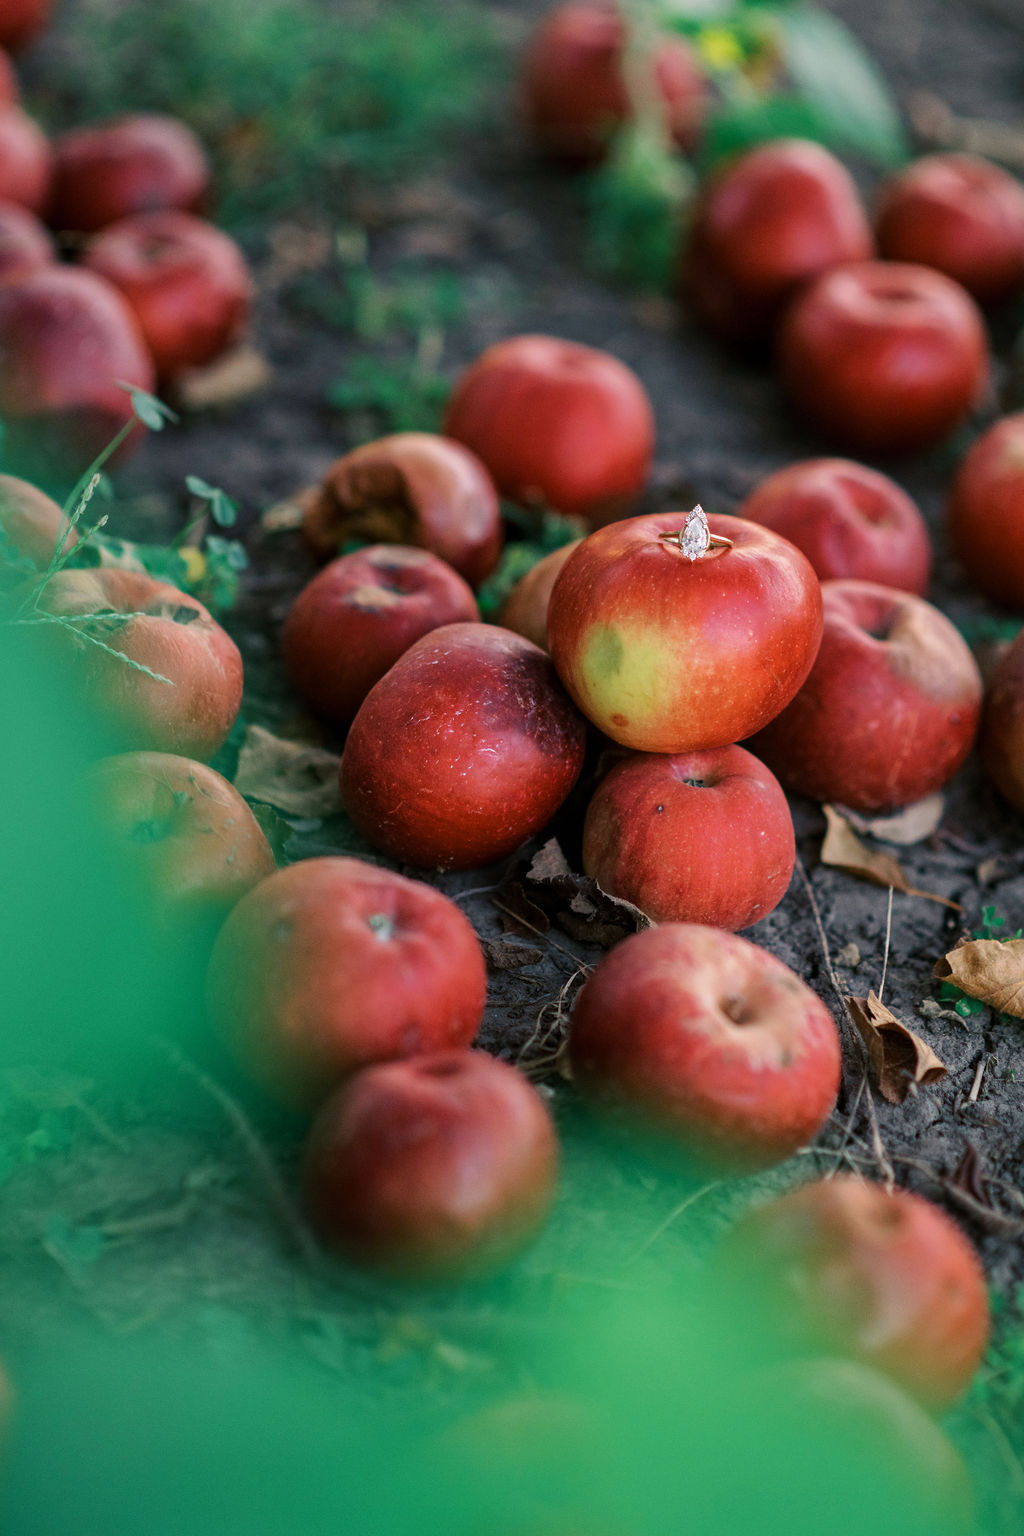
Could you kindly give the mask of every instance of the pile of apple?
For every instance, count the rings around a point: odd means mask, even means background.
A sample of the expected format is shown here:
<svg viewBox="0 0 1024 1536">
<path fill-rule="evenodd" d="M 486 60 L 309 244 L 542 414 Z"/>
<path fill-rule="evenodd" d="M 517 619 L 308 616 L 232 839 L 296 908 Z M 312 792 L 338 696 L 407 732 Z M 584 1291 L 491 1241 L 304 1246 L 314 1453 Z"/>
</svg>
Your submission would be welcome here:
<svg viewBox="0 0 1024 1536">
<path fill-rule="evenodd" d="M 250 313 L 252 286 L 245 259 L 235 242 L 200 215 L 209 202 L 210 168 L 202 145 L 185 124 L 164 115 L 139 114 L 65 132 L 51 143 L 37 123 L 21 109 L 16 75 L 3 48 L 22 46 L 45 19 L 45 5 L 5 5 L 0 27 L 0 410 L 6 431 L 4 454 L 7 466 L 30 465 L 56 482 L 73 479 L 133 417 L 124 383 L 148 391 L 173 384 L 184 373 L 212 362 L 241 334 Z M 72 261 L 60 263 L 58 246 Z"/>
</svg>

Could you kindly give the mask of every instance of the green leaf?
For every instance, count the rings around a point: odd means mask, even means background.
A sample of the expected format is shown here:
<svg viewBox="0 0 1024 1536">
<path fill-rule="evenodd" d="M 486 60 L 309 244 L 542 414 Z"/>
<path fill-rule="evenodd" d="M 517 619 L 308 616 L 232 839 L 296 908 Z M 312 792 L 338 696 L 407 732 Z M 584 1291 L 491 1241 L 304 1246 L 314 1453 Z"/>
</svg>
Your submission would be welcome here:
<svg viewBox="0 0 1024 1536">
<path fill-rule="evenodd" d="M 210 500 L 216 493 L 216 489 L 202 478 L 196 475 L 190 474 L 185 477 L 186 487 L 193 495 L 205 500 Z"/>
<path fill-rule="evenodd" d="M 803 8 L 780 13 L 776 19 L 784 65 L 799 95 L 819 110 L 833 145 L 860 153 L 885 166 L 899 165 L 909 157 L 909 145 L 896 105 L 881 72 L 844 25 L 835 18 L 818 11 Z"/>
<path fill-rule="evenodd" d="M 180 420 L 174 411 L 155 396 L 148 392 L 123 381 L 117 381 L 117 386 L 129 392 L 133 412 L 138 420 L 150 430 L 159 431 L 169 422 L 176 423 Z"/>
<path fill-rule="evenodd" d="M 713 113 L 701 146 L 699 161 L 702 172 L 713 168 L 718 161 L 731 157 L 764 142 L 783 137 L 801 137 L 825 144 L 832 142 L 829 126 L 824 115 L 814 103 L 791 95 L 778 95 L 768 97 L 739 99 L 725 104 Z"/>
</svg>

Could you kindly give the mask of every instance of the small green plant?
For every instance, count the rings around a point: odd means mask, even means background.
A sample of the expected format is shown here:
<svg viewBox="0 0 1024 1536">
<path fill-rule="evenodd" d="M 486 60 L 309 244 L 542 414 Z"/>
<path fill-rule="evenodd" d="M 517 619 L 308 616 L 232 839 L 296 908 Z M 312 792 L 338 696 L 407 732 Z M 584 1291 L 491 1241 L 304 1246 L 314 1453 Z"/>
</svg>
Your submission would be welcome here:
<svg viewBox="0 0 1024 1536">
<path fill-rule="evenodd" d="M 391 361 L 365 355 L 353 359 L 345 376 L 328 387 L 327 398 L 330 405 L 345 414 L 368 416 L 369 437 L 377 432 L 438 431 L 450 386 L 430 362 L 419 356 Z"/>
</svg>

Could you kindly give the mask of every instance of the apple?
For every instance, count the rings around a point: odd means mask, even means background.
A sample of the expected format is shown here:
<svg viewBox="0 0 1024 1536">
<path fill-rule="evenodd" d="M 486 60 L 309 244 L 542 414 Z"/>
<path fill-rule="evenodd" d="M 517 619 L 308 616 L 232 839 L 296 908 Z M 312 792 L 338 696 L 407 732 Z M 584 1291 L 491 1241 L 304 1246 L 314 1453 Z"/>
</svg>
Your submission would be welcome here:
<svg viewBox="0 0 1024 1536">
<path fill-rule="evenodd" d="M 873 581 L 923 596 L 931 573 L 932 551 L 927 527 L 917 505 L 891 478 L 862 464 L 839 458 L 820 458 L 795 462 L 764 478 L 737 510 L 737 515 L 770 528 L 803 550 L 820 579 L 853 578 Z"/>
<path fill-rule="evenodd" d="M 96 274 L 73 267 L 53 266 L 37 271 L 25 279 L 0 286 L 0 411 L 6 426 L 5 457 L 12 467 L 43 467 L 48 477 L 71 483 L 133 416 L 130 394 L 119 384 L 126 382 L 149 392 L 155 385 L 152 363 L 131 313 L 120 294 Z"/>
<path fill-rule="evenodd" d="M 530 42 L 523 66 L 522 95 L 526 119 L 538 147 L 551 157 L 571 165 L 586 165 L 601 159 L 612 135 L 634 116 L 626 75 L 627 26 L 617 6 L 597 0 L 571 0 L 552 9 L 542 20 Z M 709 83 L 691 46 L 678 36 L 658 36 L 637 81 L 650 101 L 655 102 L 667 133 L 685 153 L 695 149 L 710 105 Z"/>
<path fill-rule="evenodd" d="M 982 697 L 981 677 L 969 648 L 953 624 L 938 610 L 919 597 L 877 584 L 852 580 L 823 582 L 824 630 L 817 659 L 797 697 L 750 743 L 790 791 L 864 812 L 887 811 L 914 802 L 942 787 L 961 768 L 975 739 Z"/>
<path fill-rule="evenodd" d="M 147 575 L 116 568 L 62 569 L 49 578 L 38 597 L 39 610 L 60 622 L 41 626 L 39 631 L 67 655 L 79 685 L 121 747 L 173 752 L 202 759 L 210 758 L 226 740 L 241 704 L 243 680 L 242 659 L 234 642 L 197 599 Z"/>
<path fill-rule="evenodd" d="M 497 626 L 459 622 L 433 631 L 413 644 L 367 695 L 350 728 L 339 773 L 343 805 L 360 832 L 387 856 L 425 868 L 464 869 L 500 860 L 545 826 L 571 792 L 583 764 L 586 725 L 560 687 L 550 657 L 527 640 Z"/>
<path fill-rule="evenodd" d="M 198 761 L 165 752 L 139 751 L 109 757 L 98 762 L 90 774 L 92 798 L 100 824 L 120 851 L 130 871 L 144 884 L 166 929 L 218 926 L 240 898 L 277 867 L 269 843 L 243 796 L 217 772 Z"/>
<path fill-rule="evenodd" d="M 548 628 L 551 654 L 566 689 L 587 717 L 616 742 L 639 751 L 681 753 L 728 745 L 752 733 L 778 713 L 802 685 L 817 652 L 822 625 L 820 585 L 808 561 L 792 544 L 765 528 L 735 517 L 711 516 L 711 535 L 732 540 L 733 548 L 712 548 L 695 561 L 661 536 L 684 527 L 686 513 L 668 512 L 631 518 L 591 533 L 568 559 L 550 597 Z"/>
<path fill-rule="evenodd" d="M 972 1245 L 945 1212 L 922 1197 L 904 1189 L 887 1190 L 853 1175 L 841 1175 L 813 1182 L 747 1212 L 726 1236 L 716 1263 L 748 1286 L 753 1264 L 765 1305 L 782 1336 L 799 1349 L 846 1355 L 886 1374 L 929 1408 L 943 1409 L 965 1390 L 984 1353 L 989 1327 L 989 1306 L 984 1274 Z"/>
<path fill-rule="evenodd" d="M 199 211 L 207 196 L 210 173 L 205 151 L 192 130 L 176 118 L 158 114 L 125 115 L 97 125 L 73 129 L 56 139 L 52 192 L 49 213 L 51 225 L 61 231 L 92 233 L 131 215 L 167 209 Z"/>
<path fill-rule="evenodd" d="M 207 980 L 208 1011 L 213 1025 L 252 1078 L 274 1098 L 303 1108 L 323 1098 L 339 1081 L 369 1063 L 470 1045 L 480 1025 L 486 996 L 486 970 L 482 949 L 468 920 L 454 902 L 429 885 L 347 856 L 306 859 L 276 872 L 243 897 L 226 922 L 214 948 Z"/>
<path fill-rule="evenodd" d="M 14 66 L 4 47 L 0 44 L 0 107 L 19 104 L 20 99 L 20 87 Z M 4 23 L 0 18 L 0 29 Z"/>
<path fill-rule="evenodd" d="M 625 515 L 632 507 L 647 481 L 654 442 L 654 419 L 650 400 L 639 378 L 627 366 L 607 352 L 545 335 L 518 335 L 489 347 L 458 379 L 445 417 L 445 431 L 474 451 L 486 465 L 502 495 L 522 504 L 545 506 L 598 525 Z"/>
<path fill-rule="evenodd" d="M 683 248 L 681 266 L 682 287 L 699 319 L 726 341 L 759 343 L 771 335 L 785 306 L 797 291 L 837 264 L 867 259 L 873 252 L 871 229 L 854 181 L 842 164 L 823 145 L 792 137 L 761 144 L 728 164 L 701 192 Z"/>
<path fill-rule="evenodd" d="M 52 6 L 52 0 L 4 0 L 0 10 L 0 46 L 11 51 L 16 51 L 28 44 L 47 24 Z"/>
<path fill-rule="evenodd" d="M 78 543 L 78 533 L 70 525 L 61 507 L 46 494 L 27 481 L 12 475 L 0 474 L 0 532 L 5 543 L 24 560 L 42 571 L 48 567 L 59 546 L 69 550 Z"/>
<path fill-rule="evenodd" d="M 249 317 L 253 286 L 243 254 L 234 241 L 206 221 L 183 211 L 171 209 L 132 215 L 107 226 L 86 245 L 81 261 L 119 290 L 134 313 L 160 379 L 171 379 L 185 370 L 212 362 L 238 337 Z"/>
<path fill-rule="evenodd" d="M 547 620 L 550 598 L 555 582 L 571 552 L 576 548 L 581 540 L 573 540 L 549 553 L 539 561 L 518 581 L 505 598 L 497 615 L 497 622 L 530 640 L 543 649 L 547 649 Z"/>
<path fill-rule="evenodd" d="M 396 434 L 359 447 L 335 462 L 326 474 L 318 496 L 307 511 L 302 528 L 315 553 L 326 559 L 351 539 L 421 546 L 444 560 L 476 588 L 497 566 L 503 543 L 500 507 L 492 480 L 480 460 L 459 443 L 435 434 L 409 432 Z"/>
<path fill-rule="evenodd" d="M 941 271 L 961 284 L 978 302 L 986 305 L 1010 299 L 1024 289 L 1024 188 L 1008 171 L 974 155 L 942 152 L 917 159 L 883 184 L 875 218 L 879 250 L 886 259 L 916 263 Z"/>
<path fill-rule="evenodd" d="M 299 594 L 285 621 L 281 639 L 284 662 L 293 685 L 314 712 L 337 726 L 348 726 L 369 690 L 416 640 L 433 629 L 452 623 L 480 619 L 472 589 L 453 569 L 427 550 L 394 545 L 373 545 L 337 559 L 321 571 Z"/>
<path fill-rule="evenodd" d="M 583 868 L 608 893 L 630 901 L 656 922 L 689 922 L 735 930 L 757 922 L 775 908 L 788 888 L 795 862 L 794 828 L 785 795 L 771 772 L 745 749 L 734 745 L 679 755 L 657 753 L 633 755 L 614 765 L 600 782 L 586 810 L 583 838 Z"/>
<path fill-rule="evenodd" d="M 316 1231 L 341 1258 L 372 1270 L 415 1280 L 449 1279 L 491 1270 L 508 1261 L 535 1235 L 553 1203 L 558 1170 L 558 1143 L 550 1115 L 536 1089 L 511 1066 L 482 1052 L 451 1050 L 366 1068 L 328 1100 L 316 1119 L 307 1145 L 303 1182 L 307 1209 Z"/>
<path fill-rule="evenodd" d="M 37 214 L 42 210 L 49 192 L 53 167 L 53 154 L 48 140 L 39 125 L 16 104 L 0 105 L 0 199 L 22 205 Z"/>
<path fill-rule="evenodd" d="M 752 1172 L 780 1162 L 818 1134 L 835 1104 L 840 1075 L 840 1041 L 827 1007 L 781 960 L 733 933 L 696 924 L 669 922 L 629 936 L 602 959 L 577 996 L 570 1022 L 567 1051 L 572 1078 L 584 1099 L 609 1121 L 645 1139 L 662 1141 L 686 1152 L 710 1173 Z"/>
<path fill-rule="evenodd" d="M 1018 810 L 1024 810 L 1024 630 L 1000 657 L 989 680 L 985 696 L 979 740 L 981 758 L 988 773 L 1004 797 Z"/>
<path fill-rule="evenodd" d="M 56 264 L 57 254 L 50 234 L 30 210 L 14 202 L 0 202 L 0 284 L 20 280 L 43 268 Z"/>
<path fill-rule="evenodd" d="M 949 530 L 954 551 L 973 586 L 995 602 L 1011 608 L 1024 609 L 1024 411 L 1002 418 L 981 434 L 962 461 L 954 478 L 949 503 Z"/>
<path fill-rule="evenodd" d="M 967 418 L 984 393 L 989 377 L 989 358 L 984 323 L 974 302 L 962 287 L 940 272 L 912 263 L 865 261 L 832 269 L 794 299 L 780 326 L 778 359 L 783 384 L 800 413 L 826 436 L 853 451 L 881 455 L 916 451 L 939 443 Z"/>
</svg>

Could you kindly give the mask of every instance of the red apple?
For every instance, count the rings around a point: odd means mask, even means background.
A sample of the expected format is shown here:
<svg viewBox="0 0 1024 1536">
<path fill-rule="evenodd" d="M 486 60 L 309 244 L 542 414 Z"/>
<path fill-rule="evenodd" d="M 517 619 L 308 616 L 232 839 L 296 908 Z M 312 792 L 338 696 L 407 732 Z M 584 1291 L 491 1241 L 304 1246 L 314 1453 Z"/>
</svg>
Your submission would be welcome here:
<svg viewBox="0 0 1024 1536">
<path fill-rule="evenodd" d="M 947 1214 L 925 1199 L 904 1189 L 887 1190 L 854 1176 L 842 1175 L 812 1183 L 749 1211 L 727 1235 L 719 1262 L 748 1283 L 754 1265 L 764 1301 L 782 1334 L 798 1347 L 845 1354 L 885 1373 L 930 1407 L 943 1408 L 963 1392 L 982 1358 L 988 1336 L 989 1310 L 984 1274 L 971 1244 Z"/>
<path fill-rule="evenodd" d="M 0 474 L 0 532 L 4 541 L 16 554 L 40 570 L 47 569 L 59 545 L 70 550 L 78 541 L 77 531 L 70 527 L 62 508 L 46 494 L 27 481 L 11 475 Z"/>
<path fill-rule="evenodd" d="M 120 117 L 97 125 L 73 129 L 57 138 L 49 222 L 58 230 L 90 233 L 131 215 L 167 209 L 198 211 L 206 199 L 210 174 L 204 149 L 192 130 L 175 118 L 157 114 L 139 114 Z"/>
<path fill-rule="evenodd" d="M 342 799 L 349 816 L 367 839 L 390 857 L 423 867 L 458 869 L 491 863 L 509 854 L 545 826 L 569 794 L 582 768 L 586 725 L 561 689 L 549 656 L 528 641 L 497 626 L 465 623 L 445 626 L 418 640 L 370 691 L 353 722 L 346 741 L 340 776 Z"/>
<path fill-rule="evenodd" d="M 342 457 L 327 471 L 319 494 L 306 513 L 302 529 L 316 553 L 329 558 L 349 539 L 422 546 L 444 560 L 475 588 L 492 572 L 500 557 L 503 541 L 499 501 L 488 472 L 479 459 L 460 444 L 434 434 L 410 432 L 393 435 L 365 445 Z"/>
<path fill-rule="evenodd" d="M 162 380 L 215 360 L 238 336 L 248 320 L 253 288 L 245 259 L 233 240 L 209 223 L 188 213 L 172 209 L 130 216 L 104 228 L 85 248 L 82 263 L 119 289 L 132 310 Z"/>
<path fill-rule="evenodd" d="M 29 43 L 47 24 L 53 0 L 4 0 L 0 10 L 0 46 L 15 52 Z"/>
<path fill-rule="evenodd" d="M 208 975 L 207 996 L 211 1021 L 252 1076 L 274 1097 L 299 1106 L 313 1103 L 347 1075 L 370 1063 L 471 1044 L 479 1028 L 487 992 L 483 953 L 469 921 L 452 901 L 429 885 L 345 856 L 302 860 L 265 879 L 236 906 L 217 939 Z"/>
<path fill-rule="evenodd" d="M 808 561 L 793 545 L 768 530 L 736 518 L 713 516 L 709 521 L 712 535 L 733 540 L 733 548 L 712 549 L 693 561 L 660 535 L 682 528 L 686 513 L 670 512 L 628 519 L 590 534 L 567 561 L 551 595 L 548 623 L 551 654 L 567 691 L 593 723 L 618 743 L 642 751 L 680 753 L 728 745 L 751 733 L 778 713 L 797 691 L 811 667 L 821 635 L 821 587 Z"/>
<path fill-rule="evenodd" d="M 217 772 L 198 761 L 164 752 L 141 751 L 102 759 L 91 774 L 93 799 L 101 826 L 108 832 L 133 874 L 149 889 L 160 921 L 170 930 L 220 923 L 246 891 L 275 871 L 275 861 L 268 841 L 243 796 Z"/>
<path fill-rule="evenodd" d="M 0 199 L 18 204 L 38 213 L 44 206 L 50 189 L 53 161 L 53 155 L 49 142 L 38 124 L 17 105 L 0 106 Z"/>
<path fill-rule="evenodd" d="M 1024 411 L 1000 419 L 979 437 L 958 467 L 949 501 L 949 524 L 952 546 L 972 585 L 990 599 L 1011 608 L 1024 609 Z"/>
<path fill-rule="evenodd" d="M 824 629 L 819 654 L 805 683 L 790 705 L 751 743 L 789 790 L 864 812 L 890 810 L 918 800 L 942 787 L 961 767 L 974 743 L 983 688 L 972 654 L 956 628 L 941 612 L 919 597 L 872 583 L 840 580 L 823 583 Z"/>
<path fill-rule="evenodd" d="M 5 449 L 11 464 L 43 464 L 50 477 L 72 481 L 132 417 L 131 398 L 122 381 L 149 391 L 154 387 L 153 367 L 133 316 L 119 293 L 95 274 L 77 268 L 54 266 L 39 271 L 21 281 L 0 286 L 0 413 L 9 431 Z"/>
<path fill-rule="evenodd" d="M 293 685 L 315 713 L 338 726 L 349 724 L 369 690 L 416 640 L 433 629 L 452 623 L 477 620 L 479 615 L 472 589 L 452 568 L 426 550 L 393 545 L 374 545 L 339 558 L 318 574 L 298 596 L 285 621 L 281 639 L 285 665 Z"/>
<path fill-rule="evenodd" d="M 54 265 L 57 260 L 56 249 L 48 231 L 28 209 L 12 202 L 0 202 L 0 284 L 20 280 L 43 268 Z"/>
<path fill-rule="evenodd" d="M 1 44 L 0 47 L 0 107 L 19 104 L 20 99 L 20 87 L 13 63 Z M 0 30 L 4 20 L 0 17 Z"/>
<path fill-rule="evenodd" d="M 526 118 L 539 148 L 553 158 L 572 164 L 586 165 L 601 158 L 613 133 L 634 116 L 626 75 L 627 26 L 616 5 L 597 0 L 572 0 L 557 6 L 543 18 L 530 43 L 523 66 L 522 91 Z M 685 152 L 695 148 L 710 104 L 709 83 L 690 45 L 678 36 L 661 35 L 639 67 L 634 89 L 643 89 L 648 100 L 656 101 L 667 132 Z"/>
<path fill-rule="evenodd" d="M 412 1279 L 442 1279 L 490 1270 L 514 1257 L 543 1223 L 554 1198 L 558 1167 L 557 1137 L 547 1109 L 533 1086 L 510 1065 L 480 1052 L 444 1051 L 365 1069 L 324 1105 L 314 1125 L 305 1156 L 304 1190 L 311 1221 L 326 1243 L 350 1263 Z"/>
<path fill-rule="evenodd" d="M 770 528 L 801 548 L 821 580 L 844 578 L 870 580 L 923 596 L 930 576 L 932 553 L 927 527 L 917 505 L 891 478 L 851 460 L 823 458 L 796 462 L 764 478 L 738 509 L 737 515 Z"/>
<path fill-rule="evenodd" d="M 224 743 L 240 707 L 243 681 L 242 660 L 233 641 L 197 599 L 151 577 L 121 569 L 60 570 L 48 580 L 39 597 L 40 610 L 60 618 L 60 624 L 44 625 L 41 631 L 66 652 L 80 687 L 122 747 L 169 751 L 206 760 Z"/>
<path fill-rule="evenodd" d="M 571 1017 L 568 1048 L 572 1079 L 585 1099 L 603 1114 L 632 1131 L 680 1146 L 711 1172 L 753 1171 L 782 1161 L 817 1134 L 834 1106 L 840 1077 L 840 1042 L 833 1020 L 822 1002 L 782 961 L 740 937 L 716 928 L 672 922 L 631 935 L 602 960 L 580 991 Z"/>
<path fill-rule="evenodd" d="M 980 752 L 985 768 L 1004 797 L 1018 810 L 1024 810 L 1024 632 L 1021 633 L 999 660 L 989 680 L 985 697 L 979 741 Z"/>
<path fill-rule="evenodd" d="M 497 620 L 502 626 L 523 636 L 542 648 L 547 650 L 547 618 L 551 592 L 566 561 L 580 541 L 574 540 L 556 549 L 544 557 L 521 578 L 507 595 L 497 615 Z"/>
<path fill-rule="evenodd" d="M 828 271 L 793 301 L 779 329 L 779 361 L 783 383 L 799 411 L 826 436 L 856 452 L 890 454 L 915 451 L 938 443 L 967 418 L 985 390 L 989 374 L 989 355 L 983 321 L 974 302 L 961 286 L 937 271 L 908 263 L 860 262 Z"/>
<path fill-rule="evenodd" d="M 1009 299 L 1024 289 L 1024 188 L 1010 173 L 974 155 L 945 153 L 925 156 L 912 163 L 884 184 L 876 214 L 876 229 L 880 251 L 884 258 L 930 266 L 956 280 L 983 305 Z"/>
<path fill-rule="evenodd" d="M 646 483 L 654 444 L 654 418 L 647 392 L 633 371 L 609 353 L 547 336 L 521 334 L 490 347 L 459 377 L 448 408 L 444 430 L 473 450 L 486 465 L 502 495 L 525 504 L 545 505 L 563 513 L 579 515 L 596 526 L 628 513 Z"/>
<path fill-rule="evenodd" d="M 873 248 L 871 230 L 854 181 L 841 163 L 821 145 L 802 139 L 780 139 L 758 146 L 726 166 L 702 191 L 684 247 L 682 263 L 682 284 L 700 320 L 730 342 L 760 342 L 771 334 L 788 300 L 810 281 L 839 264 L 869 258 Z"/>
<path fill-rule="evenodd" d="M 736 745 L 675 756 L 661 753 L 633 755 L 615 765 L 600 782 L 587 808 L 583 837 L 583 867 L 607 892 L 633 903 L 656 922 L 680 921 L 731 929 L 746 928 L 775 909 L 788 888 L 795 861 L 794 827 L 786 798 L 775 777 L 755 756 Z"/>
</svg>

